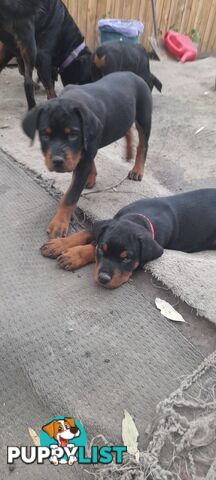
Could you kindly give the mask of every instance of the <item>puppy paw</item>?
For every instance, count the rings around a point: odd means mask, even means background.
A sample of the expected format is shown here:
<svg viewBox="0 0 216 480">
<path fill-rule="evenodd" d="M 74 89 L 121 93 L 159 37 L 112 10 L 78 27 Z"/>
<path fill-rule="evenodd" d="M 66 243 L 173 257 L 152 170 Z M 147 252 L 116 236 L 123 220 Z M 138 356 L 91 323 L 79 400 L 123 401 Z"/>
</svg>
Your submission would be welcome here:
<svg viewBox="0 0 216 480">
<path fill-rule="evenodd" d="M 77 246 L 78 247 L 73 247 L 66 250 L 63 254 L 59 256 L 57 260 L 60 267 L 66 270 L 71 271 L 78 269 L 84 266 L 88 263 L 88 254 L 89 246 Z"/>
<path fill-rule="evenodd" d="M 67 220 L 62 220 L 57 217 L 54 217 L 50 223 L 47 230 L 48 235 L 50 239 L 52 239 L 60 237 L 65 237 L 67 234 L 69 227 L 69 221 Z"/>
<path fill-rule="evenodd" d="M 55 259 L 59 257 L 64 251 L 66 248 L 64 245 L 64 240 L 66 239 L 57 238 L 59 239 L 54 239 L 47 242 L 40 248 L 41 252 L 41 253 L 43 256 Z"/>
<path fill-rule="evenodd" d="M 143 171 L 139 170 L 134 167 L 128 174 L 128 178 L 131 180 L 136 181 L 141 181 L 143 176 Z"/>
</svg>

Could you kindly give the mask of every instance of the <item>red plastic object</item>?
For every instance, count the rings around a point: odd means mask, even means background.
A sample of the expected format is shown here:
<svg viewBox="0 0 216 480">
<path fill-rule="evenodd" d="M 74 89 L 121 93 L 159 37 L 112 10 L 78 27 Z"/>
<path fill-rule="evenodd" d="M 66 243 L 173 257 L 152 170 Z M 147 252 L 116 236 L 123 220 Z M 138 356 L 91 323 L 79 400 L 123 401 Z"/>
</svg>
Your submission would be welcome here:
<svg viewBox="0 0 216 480">
<path fill-rule="evenodd" d="M 182 63 L 195 60 L 197 56 L 197 49 L 193 44 L 191 40 L 188 36 L 183 35 L 173 31 L 168 31 L 164 36 L 164 42 L 167 48 L 170 52 L 172 54 L 177 57 L 180 61 Z"/>
</svg>

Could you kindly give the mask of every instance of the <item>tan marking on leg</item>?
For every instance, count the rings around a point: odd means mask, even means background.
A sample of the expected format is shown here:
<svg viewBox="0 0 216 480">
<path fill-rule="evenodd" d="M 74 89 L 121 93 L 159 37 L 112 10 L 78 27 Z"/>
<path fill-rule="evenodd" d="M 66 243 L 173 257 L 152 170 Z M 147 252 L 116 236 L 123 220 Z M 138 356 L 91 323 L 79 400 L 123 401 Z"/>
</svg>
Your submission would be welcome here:
<svg viewBox="0 0 216 480">
<path fill-rule="evenodd" d="M 47 88 L 46 91 L 48 101 L 50 99 L 52 99 L 57 97 L 54 87 L 50 87 L 52 88 Z"/>
<path fill-rule="evenodd" d="M 65 153 L 65 157 L 63 171 L 66 172 L 73 172 L 76 168 L 81 159 L 82 155 L 82 151 L 78 151 L 77 153 L 72 152 L 70 149 L 67 149 Z"/>
<path fill-rule="evenodd" d="M 68 194 L 71 192 L 75 179 L 75 174 L 73 174 L 72 180 L 70 185 L 68 189 L 60 201 L 58 206 L 57 211 L 50 223 L 47 230 L 50 239 L 61 237 L 65 237 L 67 234 L 69 227 L 70 221 L 76 208 L 76 204 L 69 204 L 69 205 L 66 203 Z"/>
<path fill-rule="evenodd" d="M 106 55 L 105 55 L 101 57 L 100 58 L 97 54 L 97 52 L 94 57 L 93 63 L 94 61 L 94 63 L 97 67 L 98 68 L 100 69 L 101 68 L 105 65 Z"/>
<path fill-rule="evenodd" d="M 90 232 L 86 231 L 79 231 L 81 232 L 77 232 L 70 236 L 66 238 L 59 238 L 51 240 L 45 243 L 41 248 L 41 252 L 43 256 L 51 258 L 55 258 L 59 257 L 62 253 L 71 248 L 78 246 L 85 245 L 91 242 L 93 238 L 93 236 Z"/>
<path fill-rule="evenodd" d="M 126 160 L 129 161 L 133 158 L 133 151 L 132 142 L 133 136 L 132 138 L 132 133 L 131 129 L 128 131 L 125 136 L 126 140 Z"/>
<path fill-rule="evenodd" d="M 128 178 L 137 181 L 141 181 L 144 173 L 144 168 L 146 159 L 147 151 L 147 145 L 146 145 L 144 133 L 142 127 L 137 123 L 136 122 L 136 127 L 138 131 L 139 139 L 139 143 L 137 149 L 137 153 L 134 167 L 133 168 L 128 174 Z"/>
<path fill-rule="evenodd" d="M 71 248 L 70 248 L 63 253 L 57 260 L 60 267 L 65 269 L 68 270 L 75 270 L 80 268 L 90 263 L 94 263 L 95 261 L 95 251 L 96 249 L 94 245 L 88 244 L 90 245 L 79 246 Z"/>
</svg>

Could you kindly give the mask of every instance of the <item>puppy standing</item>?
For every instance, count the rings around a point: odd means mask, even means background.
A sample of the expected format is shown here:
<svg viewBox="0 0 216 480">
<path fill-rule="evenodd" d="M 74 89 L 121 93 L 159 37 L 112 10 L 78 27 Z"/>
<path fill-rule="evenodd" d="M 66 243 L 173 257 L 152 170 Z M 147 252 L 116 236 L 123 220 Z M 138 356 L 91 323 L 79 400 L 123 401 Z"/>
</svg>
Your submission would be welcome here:
<svg viewBox="0 0 216 480">
<path fill-rule="evenodd" d="M 0 40 L 4 43 L 0 47 L 0 73 L 14 55 L 17 57 L 20 71 L 24 76 L 24 86 L 29 110 L 35 106 L 33 82 L 32 76 L 34 68 L 36 67 L 38 75 L 46 90 L 47 98 L 52 98 L 56 97 L 54 86 L 57 71 L 59 71 L 62 81 L 64 85 L 71 83 L 83 84 L 91 81 L 91 53 L 85 43 L 84 38 L 78 27 L 69 13 L 62 0 L 0 0 Z"/>
<path fill-rule="evenodd" d="M 151 73 L 148 55 L 144 47 L 140 44 L 130 44 L 120 41 L 110 41 L 104 43 L 98 47 L 92 55 L 92 79 L 95 81 L 110 73 L 121 71 L 130 71 L 136 74 L 145 80 L 151 90 L 155 87 L 158 91 L 162 92 L 162 84 L 158 78 Z"/>
<path fill-rule="evenodd" d="M 134 74 L 129 72 L 123 72 L 109 75 L 95 83 L 82 86 L 69 86 L 65 88 L 59 98 L 51 100 L 35 108 L 27 114 L 23 122 L 23 129 L 33 142 L 37 129 L 39 133 L 40 143 L 47 167 L 50 171 L 62 172 L 73 172 L 72 183 L 60 202 L 58 209 L 48 228 L 49 236 L 53 238 L 67 235 L 70 220 L 74 212 L 81 193 L 85 186 L 92 188 L 96 181 L 97 172 L 94 162 L 98 149 L 108 145 L 126 135 L 135 121 L 139 139 L 135 164 L 128 176 L 131 180 L 141 181 L 143 176 L 151 128 L 152 106 L 152 100 L 150 91 L 145 81 Z"/>
</svg>

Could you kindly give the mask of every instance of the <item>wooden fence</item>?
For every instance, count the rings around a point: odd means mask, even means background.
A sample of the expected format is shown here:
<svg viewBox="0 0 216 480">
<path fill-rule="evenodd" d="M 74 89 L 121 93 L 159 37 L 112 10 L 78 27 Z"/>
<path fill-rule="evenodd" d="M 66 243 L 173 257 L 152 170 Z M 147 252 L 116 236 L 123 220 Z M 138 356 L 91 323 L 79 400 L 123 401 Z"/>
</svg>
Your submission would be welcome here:
<svg viewBox="0 0 216 480">
<path fill-rule="evenodd" d="M 180 32 L 188 34 L 193 30 L 195 38 L 199 34 L 200 40 L 200 50 L 207 53 L 216 52 L 216 0 L 156 0 L 156 8 L 158 31 L 160 35 L 170 28 Z M 145 24 L 145 30 L 141 40 L 147 49 L 151 49 L 147 38 L 152 34 L 153 30 L 151 4 L 151 0 L 64 0 L 70 12 L 85 36 L 87 44 L 90 48 L 94 48 L 97 43 L 97 20 L 103 17 L 130 19 L 139 19 Z"/>
</svg>

